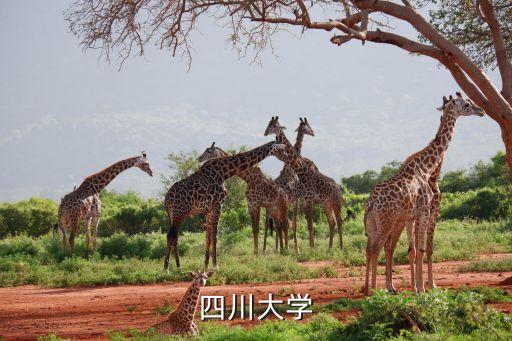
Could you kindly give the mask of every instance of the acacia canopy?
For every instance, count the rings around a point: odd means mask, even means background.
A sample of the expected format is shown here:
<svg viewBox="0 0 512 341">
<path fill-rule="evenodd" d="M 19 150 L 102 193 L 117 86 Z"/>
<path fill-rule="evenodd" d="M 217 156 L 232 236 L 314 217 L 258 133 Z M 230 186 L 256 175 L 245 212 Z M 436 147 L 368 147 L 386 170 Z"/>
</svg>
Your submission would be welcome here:
<svg viewBox="0 0 512 341">
<path fill-rule="evenodd" d="M 99 48 L 108 60 L 114 51 L 122 61 L 132 54 L 144 54 L 146 45 L 156 43 L 161 49 L 169 49 L 173 56 L 181 56 L 190 62 L 191 52 L 191 34 L 196 28 L 201 18 L 209 16 L 229 28 L 229 38 L 240 52 L 244 53 L 251 49 L 256 57 L 264 49 L 272 44 L 272 37 L 281 30 L 296 26 L 305 33 L 309 30 L 322 30 L 327 32 L 326 41 L 339 45 L 354 41 L 390 44 L 414 54 L 430 57 L 446 67 L 462 90 L 494 120 L 500 125 L 509 167 L 512 170 L 512 65 L 510 57 L 512 53 L 512 2 L 507 0 L 272 0 L 77 0 L 66 13 L 72 32 L 77 35 L 85 48 Z M 495 67 L 499 69 L 501 80 L 500 88 L 491 82 L 485 72 Z M 409 35 L 393 28 L 398 21 L 413 29 Z"/>
</svg>

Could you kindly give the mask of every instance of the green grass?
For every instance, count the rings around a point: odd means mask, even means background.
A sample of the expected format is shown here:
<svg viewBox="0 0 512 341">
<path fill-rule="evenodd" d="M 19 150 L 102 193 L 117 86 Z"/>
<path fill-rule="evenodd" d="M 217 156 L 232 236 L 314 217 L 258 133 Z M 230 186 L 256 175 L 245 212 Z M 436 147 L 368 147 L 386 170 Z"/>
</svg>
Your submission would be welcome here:
<svg viewBox="0 0 512 341">
<path fill-rule="evenodd" d="M 501 272 L 512 271 L 512 257 L 496 260 L 485 260 L 473 261 L 466 265 L 460 267 L 459 270 L 461 272 Z"/>
<path fill-rule="evenodd" d="M 110 285 L 188 281 L 186 271 L 204 268 L 204 233 L 186 233 L 180 236 L 179 244 L 182 272 L 176 270 L 172 259 L 169 273 L 164 273 L 162 261 L 166 243 L 165 235 L 157 233 L 129 236 L 118 234 L 98 239 L 98 251 L 88 262 L 84 257 L 84 238 L 81 234 L 75 242 L 76 256 L 64 259 L 59 241 L 47 235 L 35 239 L 24 236 L 12 237 L 0 241 L 0 286 L 13 286 L 25 284 L 36 284 L 52 287 Z M 335 269 L 330 265 L 313 270 L 299 263 L 303 261 L 332 260 L 337 265 L 353 267 L 364 265 L 366 239 L 360 219 L 344 224 L 344 249 L 340 250 L 337 242 L 330 252 L 327 246 L 328 230 L 325 223 L 315 224 L 315 250 L 308 247 L 308 235 L 303 220 L 299 225 L 299 243 L 301 252 L 298 256 L 291 252 L 283 255 L 275 253 L 272 247 L 274 239 L 269 237 L 267 255 L 252 255 L 252 233 L 249 227 L 236 232 L 219 235 L 218 251 L 220 268 L 210 280 L 208 285 L 285 281 L 337 276 Z M 455 260 L 471 260 L 481 253 L 512 252 L 512 228 L 509 222 L 454 221 L 439 221 L 436 231 L 434 261 Z M 395 263 L 407 264 L 405 232 L 395 252 Z M 483 264 L 472 262 L 471 267 L 492 268 L 503 272 L 512 265 L 512 261 Z M 348 273 L 359 274 L 356 269 L 350 269 Z M 293 250 L 293 240 L 289 246 Z M 262 245 L 260 236 L 260 251 Z"/>
</svg>

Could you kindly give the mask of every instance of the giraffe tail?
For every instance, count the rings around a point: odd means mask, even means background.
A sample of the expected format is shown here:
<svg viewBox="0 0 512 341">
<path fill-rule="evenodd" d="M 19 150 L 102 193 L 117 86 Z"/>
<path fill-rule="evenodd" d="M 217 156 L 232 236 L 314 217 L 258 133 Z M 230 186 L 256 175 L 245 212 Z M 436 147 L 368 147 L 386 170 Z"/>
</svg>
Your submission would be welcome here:
<svg viewBox="0 0 512 341">
<path fill-rule="evenodd" d="M 55 238 L 56 234 L 58 235 L 59 224 L 57 223 L 55 223 L 53 230 L 53 238 Z"/>
<path fill-rule="evenodd" d="M 372 208 L 372 205 L 369 200 L 365 206 L 364 213 L 364 215 L 363 222 L 365 226 L 365 236 L 368 236 L 367 231 L 367 218 L 368 214 Z"/>
</svg>

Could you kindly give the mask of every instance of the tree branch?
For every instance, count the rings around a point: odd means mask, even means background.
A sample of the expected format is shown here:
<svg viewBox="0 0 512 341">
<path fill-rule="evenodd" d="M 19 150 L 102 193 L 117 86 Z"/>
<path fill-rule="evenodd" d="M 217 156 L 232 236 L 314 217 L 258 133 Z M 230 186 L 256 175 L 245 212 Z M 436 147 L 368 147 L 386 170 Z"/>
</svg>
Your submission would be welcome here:
<svg viewBox="0 0 512 341">
<path fill-rule="evenodd" d="M 506 47 L 500 24 L 497 18 L 497 14 L 492 5 L 488 0 L 477 0 L 477 8 L 480 14 L 480 16 L 488 25 L 491 31 L 493 42 L 495 48 L 498 67 L 500 71 L 502 82 L 502 94 L 508 101 L 512 103 L 512 64 L 509 58 Z"/>
<path fill-rule="evenodd" d="M 351 0 L 355 7 L 361 10 L 366 10 L 380 12 L 405 21 L 412 25 L 416 30 L 431 42 L 434 46 L 443 51 L 443 53 L 452 57 L 463 70 L 481 90 L 487 98 L 498 103 L 502 112 L 506 115 L 512 118 L 510 105 L 507 101 L 494 86 L 487 76 L 479 69 L 477 65 L 466 56 L 456 45 L 451 42 L 439 32 L 415 10 L 410 7 L 399 5 L 389 1 L 381 0 L 377 1 L 373 0 Z"/>
</svg>

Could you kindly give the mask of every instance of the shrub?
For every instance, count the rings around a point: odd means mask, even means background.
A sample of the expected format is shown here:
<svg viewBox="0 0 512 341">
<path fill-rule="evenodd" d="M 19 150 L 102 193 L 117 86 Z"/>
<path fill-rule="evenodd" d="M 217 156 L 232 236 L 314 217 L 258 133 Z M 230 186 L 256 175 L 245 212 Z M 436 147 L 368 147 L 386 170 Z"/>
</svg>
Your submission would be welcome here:
<svg viewBox="0 0 512 341">
<path fill-rule="evenodd" d="M 504 315 L 484 305 L 484 296 L 478 293 L 467 291 L 456 292 L 444 290 L 432 290 L 428 292 L 418 295 L 406 292 L 395 295 L 390 295 L 382 291 L 374 292 L 373 296 L 363 301 L 361 314 L 356 321 L 348 325 L 342 330 L 340 337 L 351 339 L 382 339 L 421 332 L 445 335 L 471 335 L 475 333 L 484 333 L 489 336 L 494 335 L 502 330 L 512 333 L 512 326 Z"/>
<path fill-rule="evenodd" d="M 15 235 L 26 234 L 32 236 L 39 236 L 44 234 L 51 230 L 57 219 L 57 205 L 53 200 L 38 198 L 31 198 L 28 200 L 20 201 L 16 203 L 6 203 L 0 204 L 0 239 L 10 235 Z"/>
<path fill-rule="evenodd" d="M 441 210 L 440 214 L 442 219 L 456 219 L 471 218 L 481 220 L 494 220 L 506 218 L 512 216 L 512 186 L 505 187 L 486 187 L 476 190 L 469 191 L 464 193 L 445 193 L 442 195 Z"/>
</svg>

